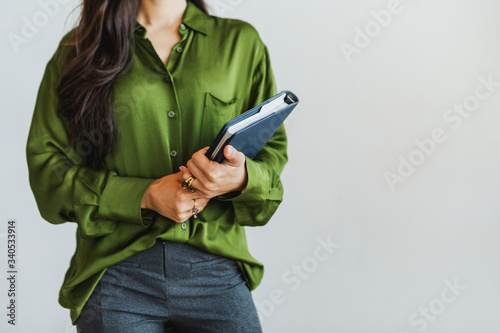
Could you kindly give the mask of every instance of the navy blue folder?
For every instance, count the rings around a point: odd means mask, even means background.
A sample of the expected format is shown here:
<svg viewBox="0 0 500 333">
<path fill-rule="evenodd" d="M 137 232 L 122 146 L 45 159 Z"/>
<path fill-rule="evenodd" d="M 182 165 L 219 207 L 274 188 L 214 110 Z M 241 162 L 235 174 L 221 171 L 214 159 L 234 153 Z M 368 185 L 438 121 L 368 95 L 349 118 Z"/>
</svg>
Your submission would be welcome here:
<svg viewBox="0 0 500 333">
<path fill-rule="evenodd" d="M 284 93 L 286 94 L 284 98 L 286 105 L 278 110 L 255 122 L 250 124 L 232 135 L 227 141 L 223 143 L 222 148 L 218 154 L 212 159 L 219 163 L 223 162 L 225 158 L 223 151 L 226 145 L 230 145 L 239 151 L 243 152 L 247 156 L 251 158 L 257 155 L 264 146 L 274 134 L 297 105 L 299 101 L 296 95 L 289 91 L 285 90 L 229 121 L 223 126 L 212 144 L 207 151 L 206 155 L 209 160 L 222 139 L 228 128 L 260 112 L 263 106 L 273 101 L 278 98 Z"/>
</svg>

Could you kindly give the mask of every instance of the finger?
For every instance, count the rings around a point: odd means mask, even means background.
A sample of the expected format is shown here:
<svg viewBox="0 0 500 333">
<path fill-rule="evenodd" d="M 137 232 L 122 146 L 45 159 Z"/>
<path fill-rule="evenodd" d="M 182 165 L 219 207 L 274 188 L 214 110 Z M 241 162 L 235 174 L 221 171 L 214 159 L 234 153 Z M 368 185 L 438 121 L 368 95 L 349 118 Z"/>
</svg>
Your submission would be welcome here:
<svg viewBox="0 0 500 333">
<path fill-rule="evenodd" d="M 205 206 L 209 201 L 211 199 L 204 197 L 197 197 L 190 200 L 190 205 L 191 203 L 194 207 L 194 203 L 196 202 L 196 207 L 200 208 L 201 207 Z"/>
<path fill-rule="evenodd" d="M 189 209 L 184 211 L 182 215 L 186 216 L 186 220 L 197 214 L 202 211 L 203 206 L 200 207 L 200 201 L 202 200 L 190 200 L 190 207 Z"/>
<path fill-rule="evenodd" d="M 185 188 L 179 187 L 179 194 L 178 199 L 182 201 L 183 202 L 188 202 L 193 200 L 194 199 L 209 199 L 211 198 L 207 191 L 201 183 L 195 179 L 191 185 L 191 189 L 195 189 L 194 193 L 191 192 L 189 188 Z"/>
<path fill-rule="evenodd" d="M 197 204 L 197 208 L 201 211 L 204 209 L 210 200 L 209 199 L 201 198 L 203 199 L 198 199 L 196 200 Z"/>
<path fill-rule="evenodd" d="M 200 168 L 205 169 L 209 166 L 211 161 L 207 158 L 204 152 L 204 148 L 203 150 L 201 150 L 192 155 L 191 160 L 197 164 Z"/>
<path fill-rule="evenodd" d="M 241 166 L 245 161 L 245 155 L 237 150 L 233 147 L 231 145 L 227 145 L 224 149 L 224 155 L 227 159 L 222 163 L 224 164 L 228 164 L 232 166 L 237 167 Z"/>
<path fill-rule="evenodd" d="M 209 198 L 209 193 L 208 189 L 204 186 L 202 182 L 197 179 L 195 179 L 191 187 L 192 188 L 194 192 L 190 192 L 193 194 L 193 199 L 196 197 L 200 199 L 205 198 Z"/>
<path fill-rule="evenodd" d="M 203 184 L 207 183 L 208 180 L 206 174 L 199 168 L 197 164 L 195 164 L 193 160 L 189 160 L 187 164 L 190 171 L 192 175 L 196 178 L 192 185 L 192 187 L 194 187 L 203 191 L 207 189 L 205 187 Z M 196 182 L 196 187 L 195 185 Z"/>
<path fill-rule="evenodd" d="M 177 223 L 182 223 L 186 221 L 190 218 L 191 214 L 191 211 L 188 211 L 184 210 L 176 213 L 172 220 Z"/>
<path fill-rule="evenodd" d="M 178 181 L 180 183 L 184 180 L 183 177 L 183 173 L 180 171 L 176 173 L 173 175 L 177 178 L 175 178 L 177 182 Z"/>
<path fill-rule="evenodd" d="M 204 154 L 202 155 L 206 154 L 209 148 L 208 146 L 206 147 L 205 147 L 201 149 L 194 153 L 197 154 Z"/>
<path fill-rule="evenodd" d="M 177 212 L 179 219 L 184 221 L 191 217 L 193 211 L 196 207 L 199 211 L 201 211 L 200 207 L 204 207 L 203 202 L 201 199 L 196 201 L 192 199 L 188 199 L 190 200 L 186 200 L 182 205 L 182 209 Z"/>
<path fill-rule="evenodd" d="M 218 177 L 221 170 L 221 164 L 214 161 L 210 161 L 204 154 L 197 154 L 192 155 L 191 162 L 204 174 L 205 178 L 201 178 L 202 182 L 206 185 L 208 181 L 209 182 L 214 183 Z"/>
<path fill-rule="evenodd" d="M 190 188 L 188 187 L 184 188 L 180 187 L 180 194 L 179 199 L 183 201 L 187 201 L 195 199 L 200 199 L 211 198 L 211 197 L 209 193 L 205 187 L 203 186 L 201 182 L 196 179 L 194 179 L 192 183 Z"/>
<path fill-rule="evenodd" d="M 185 180 L 192 176 L 191 171 L 190 173 L 189 169 L 184 166 L 181 166 L 180 169 L 182 173 L 183 177 L 183 180 Z"/>
</svg>

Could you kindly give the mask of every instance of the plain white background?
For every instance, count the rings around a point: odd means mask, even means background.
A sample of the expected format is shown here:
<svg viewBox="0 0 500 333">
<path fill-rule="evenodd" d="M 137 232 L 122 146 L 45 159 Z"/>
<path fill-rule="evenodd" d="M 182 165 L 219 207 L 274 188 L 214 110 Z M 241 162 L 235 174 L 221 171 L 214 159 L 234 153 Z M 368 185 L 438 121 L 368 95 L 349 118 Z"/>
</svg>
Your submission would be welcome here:
<svg viewBox="0 0 500 333">
<path fill-rule="evenodd" d="M 254 25 L 269 48 L 279 90 L 293 90 L 302 101 L 286 125 L 289 139 L 289 162 L 284 171 L 285 200 L 267 227 L 247 229 L 251 252 L 266 265 L 265 276 L 261 285 L 253 294 L 265 332 L 415 333 L 420 332 L 469 333 L 500 333 L 500 176 L 500 86 L 480 87 L 482 78 L 500 83 L 500 2 L 493 0 L 402 0 L 388 19 L 388 1 L 370 0 L 306 1 L 212 0 L 214 14 L 242 19 Z M 78 9 L 67 19 L 78 1 L 60 0 L 57 10 L 46 16 L 38 0 L 9 1 L 1 15 L 1 146 L 2 150 L 0 204 L 0 268 L 7 275 L 6 225 L 9 218 L 17 219 L 18 259 L 17 326 L 7 325 L 7 279 L 0 281 L 0 332 L 73 333 L 68 312 L 57 304 L 58 291 L 75 246 L 75 224 L 51 225 L 40 217 L 28 183 L 25 146 L 36 95 L 43 72 L 62 35 L 73 26 Z M 35 16 L 40 28 L 15 48 L 8 37 L 22 36 L 22 27 Z M 391 189 L 385 177 L 389 171 L 399 181 Z M 429 144 L 436 128 L 441 142 Z M 452 110 L 465 103 L 463 117 Z M 333 243 L 327 250 L 320 244 Z"/>
</svg>

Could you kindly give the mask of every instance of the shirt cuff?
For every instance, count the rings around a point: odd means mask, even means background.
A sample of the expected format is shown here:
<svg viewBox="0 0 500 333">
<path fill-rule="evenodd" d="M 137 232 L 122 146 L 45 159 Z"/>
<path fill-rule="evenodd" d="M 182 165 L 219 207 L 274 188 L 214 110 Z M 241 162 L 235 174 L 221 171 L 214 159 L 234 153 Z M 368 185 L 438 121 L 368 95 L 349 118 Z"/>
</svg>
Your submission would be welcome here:
<svg viewBox="0 0 500 333">
<path fill-rule="evenodd" d="M 242 193 L 234 192 L 229 193 L 216 197 L 218 200 L 225 201 L 265 201 L 270 188 L 269 174 L 263 169 L 261 164 L 257 161 L 255 161 L 245 155 L 245 165 L 247 172 L 247 182 L 246 187 Z"/>
<path fill-rule="evenodd" d="M 146 191 L 150 185 L 156 179 L 150 179 L 134 177 L 123 177 L 116 175 L 109 179 L 101 196 L 99 204 L 99 216 L 105 219 L 116 221 L 121 221 L 140 225 L 146 227 L 150 225 L 154 216 L 154 212 L 150 210 L 141 208 L 142 199 Z"/>
</svg>

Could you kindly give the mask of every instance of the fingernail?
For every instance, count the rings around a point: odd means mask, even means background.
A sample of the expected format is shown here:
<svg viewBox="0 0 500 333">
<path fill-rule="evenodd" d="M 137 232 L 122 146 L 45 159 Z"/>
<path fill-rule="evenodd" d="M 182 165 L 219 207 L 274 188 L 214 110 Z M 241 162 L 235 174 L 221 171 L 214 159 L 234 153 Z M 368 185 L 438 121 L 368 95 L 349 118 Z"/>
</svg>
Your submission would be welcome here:
<svg viewBox="0 0 500 333">
<path fill-rule="evenodd" d="M 232 146 L 228 146 L 228 154 L 230 157 L 233 153 L 234 148 Z"/>
</svg>

